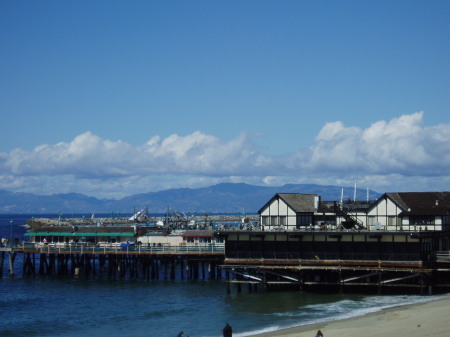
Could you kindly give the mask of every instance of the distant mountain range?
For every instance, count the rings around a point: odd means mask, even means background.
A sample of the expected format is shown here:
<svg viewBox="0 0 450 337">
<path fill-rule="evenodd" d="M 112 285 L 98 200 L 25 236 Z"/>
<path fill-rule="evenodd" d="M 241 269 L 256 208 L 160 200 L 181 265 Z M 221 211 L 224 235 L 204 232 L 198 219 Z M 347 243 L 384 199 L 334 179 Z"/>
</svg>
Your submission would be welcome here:
<svg viewBox="0 0 450 337">
<path fill-rule="evenodd" d="M 240 212 L 255 213 L 276 193 L 294 193 L 317 194 L 321 196 L 322 200 L 331 201 L 338 201 L 341 195 L 342 187 L 336 186 L 326 186 L 310 184 L 289 184 L 277 187 L 254 186 L 242 183 L 223 183 L 213 186 L 195 189 L 185 188 L 175 189 L 132 195 L 118 200 L 110 199 L 99 199 L 76 193 L 45 195 L 40 195 L 29 193 L 14 193 L 0 189 L 0 213 L 16 213 L 21 214 L 38 213 L 42 214 L 73 213 L 131 213 L 136 209 L 142 209 L 147 207 L 150 213 L 166 212 L 168 208 L 186 213 L 236 213 Z M 356 189 L 357 200 L 366 200 L 367 189 Z M 353 199 L 354 189 L 346 186 L 344 190 L 345 199 Z M 379 193 L 369 190 L 369 194 L 372 200 L 379 197 Z"/>
</svg>

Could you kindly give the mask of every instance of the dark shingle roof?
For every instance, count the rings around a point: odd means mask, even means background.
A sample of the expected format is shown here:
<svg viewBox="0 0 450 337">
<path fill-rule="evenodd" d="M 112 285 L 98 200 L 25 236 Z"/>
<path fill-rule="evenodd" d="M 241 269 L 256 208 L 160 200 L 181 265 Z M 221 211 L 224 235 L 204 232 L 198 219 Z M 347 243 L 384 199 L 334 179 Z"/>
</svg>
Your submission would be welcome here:
<svg viewBox="0 0 450 337">
<path fill-rule="evenodd" d="M 404 212 L 408 212 L 410 214 L 432 215 L 437 214 L 446 214 L 450 209 L 450 192 L 400 192 L 396 193 L 386 193 L 386 196 L 395 202 Z"/>
<path fill-rule="evenodd" d="M 185 237 L 213 237 L 214 235 L 214 231 L 212 230 L 188 230 L 184 232 L 182 236 Z"/>
<path fill-rule="evenodd" d="M 281 199 L 285 201 L 294 211 L 299 212 L 314 212 L 316 208 L 315 207 L 315 200 L 316 194 L 303 194 L 285 193 L 281 193 L 277 195 L 279 195 Z"/>
<path fill-rule="evenodd" d="M 281 199 L 291 208 L 297 213 L 314 212 L 316 209 L 315 201 L 317 196 L 316 194 L 310 194 L 288 193 L 277 193 L 274 197 L 261 208 L 259 212 L 260 213 L 276 199 Z"/>
</svg>

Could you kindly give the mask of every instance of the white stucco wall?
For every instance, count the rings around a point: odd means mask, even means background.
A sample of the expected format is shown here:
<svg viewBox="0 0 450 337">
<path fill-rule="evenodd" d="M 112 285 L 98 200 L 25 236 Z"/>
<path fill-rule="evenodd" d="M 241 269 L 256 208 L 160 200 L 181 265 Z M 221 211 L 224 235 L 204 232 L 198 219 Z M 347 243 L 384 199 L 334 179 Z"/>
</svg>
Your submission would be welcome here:
<svg viewBox="0 0 450 337">
<path fill-rule="evenodd" d="M 369 223 L 370 230 L 376 230 L 376 224 L 379 224 L 383 230 L 399 230 L 402 225 L 397 215 L 403 210 L 400 208 L 388 198 L 378 199 L 377 205 L 368 212 Z"/>
<path fill-rule="evenodd" d="M 261 213 L 261 225 L 264 230 L 269 230 L 274 227 L 287 230 L 290 228 L 295 228 L 296 224 L 296 215 L 294 211 L 281 199 L 274 199 Z M 263 218 L 268 216 L 266 224 L 264 224 Z M 271 221 L 276 221 L 276 226 L 272 225 Z M 280 225 L 281 221 L 285 221 L 285 225 Z M 280 220 L 282 216 L 285 220 Z M 276 219 L 272 218 L 276 216 Z"/>
</svg>

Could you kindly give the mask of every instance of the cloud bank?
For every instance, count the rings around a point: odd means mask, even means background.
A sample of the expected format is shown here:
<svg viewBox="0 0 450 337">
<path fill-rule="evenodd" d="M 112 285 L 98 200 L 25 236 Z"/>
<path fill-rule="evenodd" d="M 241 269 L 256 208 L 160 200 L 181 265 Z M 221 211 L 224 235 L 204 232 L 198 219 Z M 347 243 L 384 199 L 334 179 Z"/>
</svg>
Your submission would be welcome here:
<svg viewBox="0 0 450 337">
<path fill-rule="evenodd" d="M 155 136 L 141 146 L 134 146 L 122 140 L 114 141 L 103 139 L 88 131 L 76 137 L 69 143 L 63 142 L 38 146 L 32 151 L 16 149 L 8 153 L 0 153 L 0 189 L 44 194 L 78 192 L 99 197 L 121 197 L 132 194 L 179 187 L 199 187 L 221 182 L 244 182 L 261 185 L 281 185 L 285 183 L 314 183 L 331 185 L 352 186 L 356 181 L 360 187 L 369 187 L 380 192 L 395 191 L 449 190 L 450 176 L 450 124 L 424 126 L 424 112 L 417 112 L 387 121 L 377 121 L 365 129 L 346 125 L 340 121 L 328 123 L 319 131 L 312 148 L 300 148 L 294 153 L 282 156 L 269 155 L 256 150 L 257 137 L 245 132 L 230 141 L 224 141 L 199 131 L 183 136 L 173 134 L 166 138 Z M 295 143 L 295 134 L 292 139 Z"/>
</svg>

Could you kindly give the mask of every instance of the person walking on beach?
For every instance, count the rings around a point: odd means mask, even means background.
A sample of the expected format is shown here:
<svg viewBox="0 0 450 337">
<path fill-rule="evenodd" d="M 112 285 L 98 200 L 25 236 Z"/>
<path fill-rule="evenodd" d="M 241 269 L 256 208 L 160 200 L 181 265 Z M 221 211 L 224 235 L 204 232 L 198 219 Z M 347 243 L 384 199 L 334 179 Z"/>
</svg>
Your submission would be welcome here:
<svg viewBox="0 0 450 337">
<path fill-rule="evenodd" d="M 318 330 L 318 331 L 315 337 L 323 337 L 323 332 L 322 334 L 321 330 Z"/>
<path fill-rule="evenodd" d="M 230 323 L 226 323 L 226 325 L 222 331 L 223 333 L 223 337 L 232 337 L 232 327 L 228 324 Z"/>
</svg>

